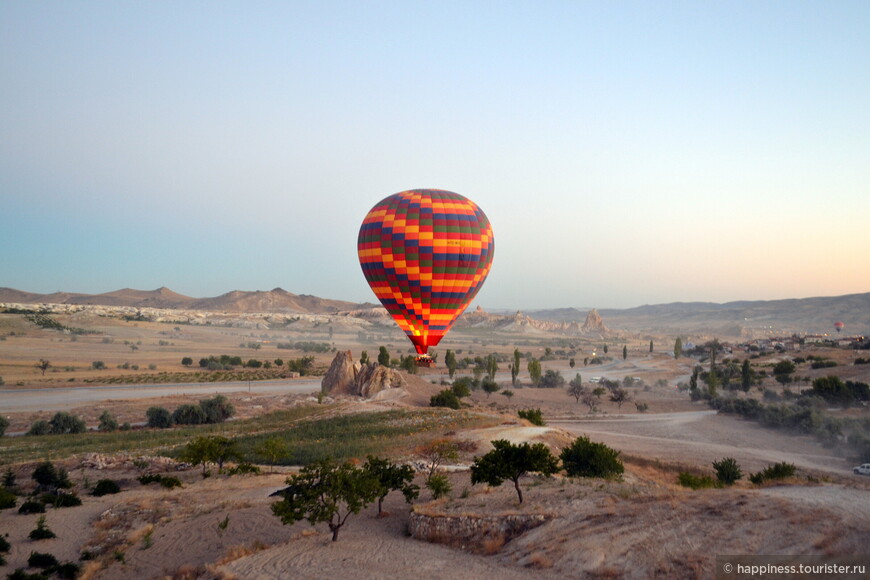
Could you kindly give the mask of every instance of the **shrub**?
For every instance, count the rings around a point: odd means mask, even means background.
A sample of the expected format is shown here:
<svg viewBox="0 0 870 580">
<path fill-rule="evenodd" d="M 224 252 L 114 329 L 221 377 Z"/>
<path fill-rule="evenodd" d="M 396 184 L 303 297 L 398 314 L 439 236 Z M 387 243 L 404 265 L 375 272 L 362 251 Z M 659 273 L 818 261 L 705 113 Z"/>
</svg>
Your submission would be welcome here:
<svg viewBox="0 0 870 580">
<path fill-rule="evenodd" d="M 158 483 L 165 488 L 170 489 L 177 487 L 181 487 L 182 485 L 179 479 L 173 476 L 167 476 L 156 474 L 149 474 L 138 477 L 138 480 L 141 484 L 146 485 L 153 483 Z"/>
<path fill-rule="evenodd" d="M 32 540 L 38 540 L 55 538 L 57 536 L 45 525 L 45 516 L 41 515 L 37 521 L 36 528 L 29 533 L 29 538 Z"/>
<path fill-rule="evenodd" d="M 430 407 L 445 407 L 453 409 L 459 409 L 461 405 L 460 401 L 455 392 L 451 389 L 444 389 L 437 394 L 430 397 Z"/>
<path fill-rule="evenodd" d="M 11 550 L 11 546 L 5 536 L 1 535 L 0 536 L 0 553 L 7 553 Z"/>
<path fill-rule="evenodd" d="M 28 561 L 28 566 L 32 568 L 39 568 L 44 569 L 51 568 L 59 564 L 58 560 L 52 555 L 47 553 L 31 552 Z"/>
<path fill-rule="evenodd" d="M 779 480 L 794 476 L 796 471 L 795 465 L 784 462 L 778 462 L 757 473 L 750 475 L 750 481 L 754 484 L 758 485 L 766 481 Z"/>
<path fill-rule="evenodd" d="M 578 438 L 561 452 L 560 456 L 568 477 L 600 477 L 609 478 L 621 476 L 624 471 L 624 466 L 619 458 L 620 452 L 613 449 L 602 443 L 593 442 L 586 436 Z"/>
<path fill-rule="evenodd" d="M 470 381 L 462 381 L 456 380 L 451 387 L 452 392 L 454 393 L 457 398 L 462 398 L 470 396 L 471 392 L 470 387 Z"/>
<path fill-rule="evenodd" d="M 678 481 L 681 486 L 690 488 L 694 490 L 705 488 L 709 488 L 718 487 L 717 483 L 710 476 L 706 475 L 699 476 L 688 472 L 680 472 L 678 476 Z"/>
<path fill-rule="evenodd" d="M 158 407 L 151 407 L 146 411 L 147 423 L 147 427 L 158 428 L 167 428 L 171 427 L 173 423 L 172 416 L 168 410 L 162 407 Z"/>
<path fill-rule="evenodd" d="M 43 419 L 35 421 L 25 435 L 32 436 L 37 436 L 46 435 L 51 432 L 51 428 L 49 422 Z"/>
<path fill-rule="evenodd" d="M 2 437 L 5 433 L 9 425 L 9 421 L 6 417 L 0 416 L 0 437 Z M 2 378 L 0 378 L 0 386 L 2 386 Z"/>
<path fill-rule="evenodd" d="M 45 505 L 41 502 L 32 500 L 28 500 L 23 503 L 19 508 L 18 513 L 22 514 L 45 513 Z"/>
<path fill-rule="evenodd" d="M 104 411 L 99 417 L 99 421 L 98 430 L 104 432 L 110 432 L 118 430 L 118 422 L 108 411 Z"/>
<path fill-rule="evenodd" d="M 235 411 L 234 407 L 224 395 L 217 395 L 210 399 L 200 400 L 199 405 L 203 412 L 205 418 L 204 423 L 221 423 L 232 417 Z"/>
<path fill-rule="evenodd" d="M 96 484 L 91 495 L 98 497 L 106 495 L 119 493 L 122 490 L 116 481 L 109 479 L 101 479 Z"/>
<path fill-rule="evenodd" d="M 713 467 L 716 472 L 717 480 L 725 485 L 731 485 L 743 477 L 742 471 L 735 458 L 727 457 L 712 463 Z"/>
<path fill-rule="evenodd" d="M 80 565 L 73 562 L 67 562 L 55 566 L 54 571 L 59 578 L 66 580 L 74 580 L 78 577 L 81 568 Z"/>
<path fill-rule="evenodd" d="M 241 463 L 227 470 L 227 475 L 233 476 L 234 475 L 245 475 L 250 474 L 257 475 L 261 473 L 261 471 L 259 467 L 250 463 Z"/>
<path fill-rule="evenodd" d="M 519 410 L 518 413 L 519 418 L 525 419 L 534 425 L 540 426 L 544 426 L 545 422 L 542 415 L 542 411 L 539 409 L 528 409 L 524 410 Z"/>
<path fill-rule="evenodd" d="M 451 492 L 452 488 L 448 478 L 445 474 L 436 473 L 430 476 L 424 485 L 432 492 L 433 499 L 438 499 L 447 495 Z"/>
<path fill-rule="evenodd" d="M 198 405 L 190 404 L 183 404 L 177 408 L 172 414 L 172 422 L 181 425 L 196 425 L 206 423 L 206 415 L 202 408 Z"/>
<path fill-rule="evenodd" d="M 7 509 L 15 507 L 17 501 L 17 497 L 15 493 L 8 489 L 4 487 L 0 487 L 0 510 Z"/>
<path fill-rule="evenodd" d="M 72 483 L 69 480 L 66 472 L 63 468 L 57 469 L 51 461 L 46 461 L 38 465 L 32 473 L 31 478 L 43 489 L 55 489 L 62 488 L 64 489 L 72 487 Z"/>
<path fill-rule="evenodd" d="M 72 493 L 46 493 L 41 496 L 41 500 L 46 504 L 51 505 L 56 508 L 71 507 L 76 507 L 81 505 L 82 503 L 81 499 L 76 495 Z"/>
</svg>

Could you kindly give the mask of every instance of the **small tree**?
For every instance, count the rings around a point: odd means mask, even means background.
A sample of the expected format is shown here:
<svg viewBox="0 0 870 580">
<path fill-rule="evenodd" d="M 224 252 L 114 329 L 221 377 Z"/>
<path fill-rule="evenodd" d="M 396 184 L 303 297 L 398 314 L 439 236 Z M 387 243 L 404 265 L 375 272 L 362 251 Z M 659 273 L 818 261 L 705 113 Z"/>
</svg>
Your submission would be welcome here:
<svg viewBox="0 0 870 580">
<path fill-rule="evenodd" d="M 717 476 L 718 481 L 726 485 L 731 485 L 743 477 L 742 471 L 735 458 L 727 457 L 718 461 L 714 461 L 712 464 Z"/>
<path fill-rule="evenodd" d="M 622 404 L 631 400 L 631 396 L 627 390 L 622 387 L 615 387 L 611 392 L 610 401 L 617 403 L 619 409 L 621 409 Z"/>
<path fill-rule="evenodd" d="M 550 476 L 558 470 L 558 460 L 542 442 L 532 445 L 527 442 L 517 445 L 505 440 L 491 441 L 494 449 L 482 457 L 476 458 L 471 467 L 471 484 L 484 483 L 493 486 L 499 486 L 507 479 L 513 480 L 519 503 L 523 503 L 523 495 L 519 483 L 520 478 L 528 472 L 538 472 L 545 476 Z"/>
<path fill-rule="evenodd" d="M 626 360 L 627 358 L 628 353 L 627 349 L 627 345 L 624 345 L 623 348 L 623 359 Z"/>
<path fill-rule="evenodd" d="M 410 465 L 396 465 L 388 460 L 368 455 L 367 461 L 362 468 L 376 478 L 378 485 L 378 515 L 382 515 L 382 502 L 391 491 L 400 491 L 408 504 L 419 496 L 419 487 L 413 484 L 414 470 Z"/>
<path fill-rule="evenodd" d="M 652 353 L 654 352 L 654 344 L 652 338 L 649 343 L 649 352 Z"/>
<path fill-rule="evenodd" d="M 98 430 L 103 432 L 107 432 L 116 431 L 118 428 L 118 424 L 117 420 L 113 417 L 110 412 L 106 410 L 99 416 L 99 421 Z"/>
<path fill-rule="evenodd" d="M 272 474 L 274 465 L 281 459 L 289 457 L 290 453 L 290 448 L 286 441 L 276 436 L 272 436 L 262 441 L 254 447 L 254 453 L 268 462 L 270 470 Z"/>
<path fill-rule="evenodd" d="M 173 424 L 172 416 L 168 410 L 162 407 L 155 407 L 157 406 L 148 408 L 146 412 L 147 426 L 153 428 L 170 428 Z"/>
<path fill-rule="evenodd" d="M 451 384 L 451 389 L 456 396 L 461 399 L 462 398 L 469 397 L 471 393 L 469 381 L 454 381 L 452 385 Z"/>
<path fill-rule="evenodd" d="M 39 359 L 38 363 L 36 363 L 36 367 L 41 370 L 43 376 L 44 376 L 46 371 L 51 365 L 51 364 L 48 360 L 44 359 Z"/>
<path fill-rule="evenodd" d="M 209 476 L 208 465 L 213 462 L 216 454 L 216 448 L 214 442 L 211 437 L 201 437 L 195 438 L 189 442 L 179 455 L 179 459 L 194 466 L 202 465 L 202 477 L 205 478 Z"/>
<path fill-rule="evenodd" d="M 491 381 L 495 381 L 495 376 L 499 368 L 497 360 L 495 355 L 491 354 L 486 357 L 485 362 L 485 370 L 488 377 Z"/>
<path fill-rule="evenodd" d="M 582 379 L 580 373 L 577 373 L 575 377 L 569 383 L 568 394 L 574 397 L 579 405 L 580 400 L 585 389 L 582 384 Z"/>
<path fill-rule="evenodd" d="M 0 437 L 2 437 L 5 433 L 8 428 L 10 423 L 8 419 L 4 416 L 0 416 Z"/>
<path fill-rule="evenodd" d="M 527 366 L 530 377 L 532 384 L 536 387 L 540 384 L 542 376 L 541 364 L 539 360 L 533 358 L 529 362 Z"/>
<path fill-rule="evenodd" d="M 513 363 L 511 366 L 511 374 L 512 384 L 515 388 L 517 386 L 519 370 L 520 366 L 520 351 L 516 347 L 513 353 Z"/>
<path fill-rule="evenodd" d="M 445 356 L 445 364 L 448 370 L 450 380 L 453 380 L 458 364 L 454 351 L 447 349 Z"/>
<path fill-rule="evenodd" d="M 383 366 L 389 367 L 391 361 L 389 352 L 385 346 L 380 346 L 379 348 L 378 363 Z"/>
<path fill-rule="evenodd" d="M 624 467 L 619 457 L 620 452 L 613 449 L 602 443 L 593 442 L 586 436 L 578 438 L 561 452 L 560 456 L 567 475 L 571 477 L 615 477 L 621 475 L 624 471 Z"/>
<path fill-rule="evenodd" d="M 332 534 L 332 542 L 337 541 L 339 531 L 351 514 L 357 514 L 365 507 L 377 499 L 381 489 L 377 478 L 366 470 L 355 467 L 348 462 L 339 465 L 329 458 L 305 466 L 298 474 L 290 476 L 285 482 L 289 485 L 279 493 L 284 499 L 272 504 L 272 512 L 286 525 L 305 519 L 312 525 L 322 522 L 327 523 Z"/>
<path fill-rule="evenodd" d="M 440 438 L 442 439 L 435 439 L 422 445 L 416 449 L 416 454 L 423 458 L 427 465 L 427 480 L 431 479 L 441 465 L 448 460 L 454 460 L 458 458 L 458 445 L 454 442 L 448 439 Z"/>
<path fill-rule="evenodd" d="M 675 338 L 674 353 L 675 359 L 679 359 L 682 353 L 682 341 L 680 337 Z"/>
<path fill-rule="evenodd" d="M 744 392 L 748 392 L 751 386 L 753 377 L 753 373 L 749 359 L 744 359 L 741 369 L 741 387 Z"/>
<path fill-rule="evenodd" d="M 359 361 L 361 365 L 367 365 L 369 362 L 369 357 L 368 352 L 364 350 L 361 354 Z"/>
<path fill-rule="evenodd" d="M 183 357 L 181 361 L 181 365 L 188 367 L 192 366 L 194 360 L 190 357 Z"/>
<path fill-rule="evenodd" d="M 572 370 L 575 367 L 576 363 L 575 359 L 573 357 L 569 359 L 569 366 Z"/>
<path fill-rule="evenodd" d="M 30 477 L 37 483 L 40 490 L 52 492 L 58 489 L 72 488 L 72 484 L 69 480 L 66 471 L 62 468 L 58 469 L 48 460 L 37 465 Z"/>
<path fill-rule="evenodd" d="M 481 382 L 481 387 L 488 397 L 493 393 L 498 392 L 500 389 L 499 385 L 494 381 L 487 377 Z"/>
</svg>

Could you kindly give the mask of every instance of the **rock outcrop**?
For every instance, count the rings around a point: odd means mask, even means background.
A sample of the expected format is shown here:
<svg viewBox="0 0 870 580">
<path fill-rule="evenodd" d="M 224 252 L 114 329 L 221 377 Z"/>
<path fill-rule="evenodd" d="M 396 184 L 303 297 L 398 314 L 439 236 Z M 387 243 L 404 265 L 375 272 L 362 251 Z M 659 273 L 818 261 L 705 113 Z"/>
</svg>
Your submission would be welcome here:
<svg viewBox="0 0 870 580">
<path fill-rule="evenodd" d="M 581 328 L 581 332 L 585 334 L 593 334 L 591 333 L 605 334 L 610 331 L 604 323 L 602 318 L 596 309 L 591 309 L 587 315 L 585 322 Z"/>
<path fill-rule="evenodd" d="M 351 351 L 340 351 L 336 355 L 321 383 L 321 390 L 324 394 L 360 396 L 368 399 L 373 398 L 395 398 L 402 395 L 398 392 L 392 390 L 401 390 L 405 385 L 404 379 L 399 372 L 374 362 L 363 364 L 354 360 Z"/>
</svg>

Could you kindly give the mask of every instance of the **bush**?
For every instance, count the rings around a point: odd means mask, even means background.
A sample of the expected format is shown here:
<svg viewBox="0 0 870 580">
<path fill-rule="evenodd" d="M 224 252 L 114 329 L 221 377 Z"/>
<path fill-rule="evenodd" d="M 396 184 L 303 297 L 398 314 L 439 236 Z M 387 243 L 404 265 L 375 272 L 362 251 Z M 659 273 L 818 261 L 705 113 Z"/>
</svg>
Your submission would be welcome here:
<svg viewBox="0 0 870 580">
<path fill-rule="evenodd" d="M 28 561 L 28 566 L 32 568 L 38 568 L 45 569 L 54 567 L 59 564 L 58 560 L 52 555 L 47 553 L 31 552 Z"/>
<path fill-rule="evenodd" d="M 41 502 L 32 500 L 28 500 L 23 503 L 19 508 L 18 513 L 22 514 L 45 513 L 45 505 Z"/>
<path fill-rule="evenodd" d="M 445 407 L 453 409 L 459 409 L 461 405 L 460 401 L 455 392 L 451 389 L 444 389 L 437 394 L 430 397 L 430 407 Z"/>
<path fill-rule="evenodd" d="M 678 481 L 681 486 L 690 488 L 694 490 L 705 488 L 719 487 L 712 477 L 705 475 L 700 476 L 687 472 L 680 472 L 678 476 Z"/>
<path fill-rule="evenodd" d="M 451 492 L 452 487 L 446 475 L 444 474 L 437 473 L 430 476 L 425 483 L 426 487 L 431 491 L 434 499 L 438 499 L 447 495 Z"/>
<path fill-rule="evenodd" d="M 784 462 L 780 462 L 769 466 L 760 472 L 750 475 L 750 481 L 754 484 L 758 485 L 766 481 L 781 480 L 795 475 L 796 471 L 795 465 Z"/>
<path fill-rule="evenodd" d="M 172 422 L 181 425 L 196 425 L 206 423 L 206 417 L 205 413 L 199 405 L 189 404 L 184 404 L 175 409 L 175 410 L 172 414 Z"/>
<path fill-rule="evenodd" d="M 743 474 L 735 458 L 727 457 L 712 463 L 713 467 L 716 472 L 717 480 L 725 485 L 731 485 L 743 477 Z"/>
<path fill-rule="evenodd" d="M 525 419 L 534 425 L 540 426 L 544 426 L 545 422 L 542 415 L 542 411 L 539 409 L 528 409 L 524 410 L 519 410 L 518 413 L 519 418 Z"/>
<path fill-rule="evenodd" d="M 32 473 L 31 478 L 43 489 L 71 488 L 72 484 L 69 480 L 66 472 L 63 468 L 57 469 L 51 461 L 46 461 L 38 465 Z"/>
<path fill-rule="evenodd" d="M 106 495 L 119 493 L 122 490 L 116 481 L 109 479 L 101 479 L 96 484 L 91 495 L 98 497 Z"/>
<path fill-rule="evenodd" d="M 54 567 L 54 573 L 60 578 L 66 580 L 74 580 L 78 577 L 81 568 L 78 564 L 71 562 L 67 562 Z"/>
<path fill-rule="evenodd" d="M 182 486 L 181 482 L 177 477 L 171 476 L 167 476 L 156 474 L 151 474 L 147 475 L 139 476 L 138 480 L 141 484 L 146 485 L 153 483 L 158 483 L 163 487 L 167 489 L 171 489 Z"/>
<path fill-rule="evenodd" d="M 112 432 L 118 430 L 118 422 L 108 411 L 104 411 L 99 417 L 99 421 L 98 430 L 102 432 Z"/>
<path fill-rule="evenodd" d="M 41 496 L 41 500 L 46 504 L 51 505 L 56 508 L 71 507 L 76 507 L 82 505 L 81 499 L 76 495 L 72 493 L 59 493 L 55 494 L 51 493 L 46 493 Z"/>
<path fill-rule="evenodd" d="M 48 421 L 43 419 L 35 421 L 25 435 L 32 436 L 40 436 L 49 434 L 51 431 L 51 427 Z"/>
<path fill-rule="evenodd" d="M 258 475 L 262 472 L 259 467 L 250 463 L 241 463 L 227 470 L 227 475 L 231 476 L 236 475 L 245 475 L 249 474 Z"/>
<path fill-rule="evenodd" d="M 234 407 L 224 395 L 217 395 L 210 399 L 200 400 L 199 405 L 203 412 L 205 419 L 204 423 L 221 423 L 232 417 L 235 411 Z"/>
<path fill-rule="evenodd" d="M 563 388 L 566 382 L 558 370 L 548 369 L 539 382 L 538 386 L 542 388 Z"/>
<path fill-rule="evenodd" d="M 609 478 L 621 476 L 624 471 L 624 466 L 619 458 L 620 452 L 613 449 L 602 443 L 593 442 L 586 436 L 578 438 L 561 452 L 560 456 L 568 477 L 600 477 Z"/>
<path fill-rule="evenodd" d="M 0 437 L 2 437 L 5 433 L 8 428 L 9 424 L 9 422 L 7 418 L 2 416 L 0 416 Z M 0 385 L 2 385 L 2 379 L 0 379 Z"/>
<path fill-rule="evenodd" d="M 7 509 L 15 507 L 17 501 L 17 497 L 15 493 L 8 489 L 4 487 L 0 487 L 0 510 Z"/>
<path fill-rule="evenodd" d="M 38 540 L 55 538 L 56 536 L 45 524 L 45 516 L 41 515 L 37 521 L 36 528 L 29 533 L 29 538 L 32 540 Z"/>
<path fill-rule="evenodd" d="M 0 536 L 0 553 L 7 553 L 11 550 L 11 546 L 5 536 L 1 535 Z"/>
<path fill-rule="evenodd" d="M 457 398 L 462 398 L 470 396 L 471 392 L 470 387 L 470 381 L 462 381 L 456 380 L 451 387 L 451 389 Z"/>
<path fill-rule="evenodd" d="M 162 407 L 151 407 L 146 411 L 147 423 L 147 427 L 158 428 L 167 428 L 171 427 L 173 423 L 172 416 L 168 410 Z"/>
</svg>

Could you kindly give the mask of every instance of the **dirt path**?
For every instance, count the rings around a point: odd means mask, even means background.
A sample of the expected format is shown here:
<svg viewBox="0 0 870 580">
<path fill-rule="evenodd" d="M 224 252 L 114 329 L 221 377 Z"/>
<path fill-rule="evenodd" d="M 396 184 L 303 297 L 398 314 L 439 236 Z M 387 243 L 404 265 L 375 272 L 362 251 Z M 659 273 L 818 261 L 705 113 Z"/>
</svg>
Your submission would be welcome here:
<svg viewBox="0 0 870 580">
<path fill-rule="evenodd" d="M 782 461 L 793 463 L 798 467 L 845 475 L 849 475 L 851 465 L 832 450 L 824 448 L 811 437 L 793 435 L 764 428 L 751 422 L 710 411 L 617 416 L 595 419 L 550 422 L 573 433 L 589 435 L 593 439 L 603 442 L 628 454 L 698 465 L 706 465 L 725 456 L 735 457 L 745 471 L 756 471 L 771 463 Z"/>
</svg>

